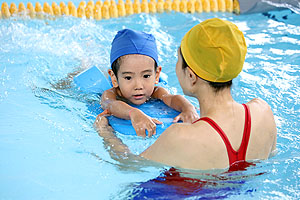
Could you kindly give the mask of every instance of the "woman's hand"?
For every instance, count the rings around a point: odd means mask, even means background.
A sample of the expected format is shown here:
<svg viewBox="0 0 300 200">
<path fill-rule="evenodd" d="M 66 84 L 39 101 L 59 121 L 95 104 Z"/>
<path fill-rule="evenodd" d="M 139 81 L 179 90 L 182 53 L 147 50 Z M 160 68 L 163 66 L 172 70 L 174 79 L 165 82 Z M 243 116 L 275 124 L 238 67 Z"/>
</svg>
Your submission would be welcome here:
<svg viewBox="0 0 300 200">
<path fill-rule="evenodd" d="M 148 136 L 151 137 L 151 136 L 156 134 L 156 124 L 161 124 L 163 123 L 158 120 L 153 118 L 151 118 L 138 109 L 134 108 L 130 113 L 130 117 L 132 125 L 134 128 L 138 136 L 146 137 L 146 129 L 148 132 Z"/>
<path fill-rule="evenodd" d="M 93 125 L 94 127 L 98 132 L 100 136 L 105 137 L 107 134 L 107 132 L 113 132 L 113 130 L 111 126 L 109 125 L 108 121 L 109 120 L 105 117 L 110 115 L 109 111 L 107 109 L 105 110 L 97 116 L 95 121 Z"/>
</svg>

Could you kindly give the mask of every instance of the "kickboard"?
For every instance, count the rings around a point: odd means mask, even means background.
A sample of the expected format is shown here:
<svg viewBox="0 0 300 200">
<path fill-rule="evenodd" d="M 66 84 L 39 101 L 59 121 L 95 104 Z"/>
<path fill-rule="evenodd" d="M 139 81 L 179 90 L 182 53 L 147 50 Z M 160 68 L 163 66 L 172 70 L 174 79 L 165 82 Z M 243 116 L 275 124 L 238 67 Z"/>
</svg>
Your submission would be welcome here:
<svg viewBox="0 0 300 200">
<path fill-rule="evenodd" d="M 110 79 L 106 77 L 98 67 L 94 66 L 82 72 L 73 78 L 75 84 L 79 89 L 81 91 L 87 93 L 102 94 L 106 90 L 112 87 Z M 145 103 L 139 106 L 135 105 L 130 105 L 143 111 L 147 115 L 153 118 L 155 118 L 164 123 L 162 124 L 157 124 L 156 129 L 156 135 L 160 134 L 167 128 L 171 125 L 173 120 L 176 116 L 180 114 L 179 112 L 169 107 L 160 100 L 150 100 Z M 108 116 L 109 124 L 110 124 L 114 130 L 120 133 L 128 135 L 137 135 L 132 125 L 130 120 L 126 120 L 118 118 L 113 116 Z M 103 112 L 99 103 L 92 103 L 87 105 L 90 112 L 91 116 L 95 119 L 97 115 Z M 163 84 L 167 84 L 167 75 L 161 74 L 160 80 Z"/>
</svg>

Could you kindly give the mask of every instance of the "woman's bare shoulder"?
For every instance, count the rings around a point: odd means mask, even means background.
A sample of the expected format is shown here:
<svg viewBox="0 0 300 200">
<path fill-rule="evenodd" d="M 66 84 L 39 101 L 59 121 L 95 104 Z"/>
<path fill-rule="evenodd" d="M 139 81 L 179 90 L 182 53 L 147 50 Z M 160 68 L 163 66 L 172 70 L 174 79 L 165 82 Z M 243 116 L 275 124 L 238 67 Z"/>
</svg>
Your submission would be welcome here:
<svg viewBox="0 0 300 200">
<path fill-rule="evenodd" d="M 260 104 L 264 105 L 268 103 L 264 100 L 260 98 L 253 98 L 255 99 L 251 99 L 247 104 Z"/>
<path fill-rule="evenodd" d="M 248 104 L 252 104 L 265 105 L 265 106 L 268 105 L 267 102 L 260 98 L 254 98 L 247 103 Z"/>
<path fill-rule="evenodd" d="M 271 114 L 273 115 L 270 105 L 265 101 L 263 99 L 257 98 L 255 98 L 251 100 L 246 104 L 250 107 L 251 110 L 259 111 L 258 112 L 267 114 Z"/>
<path fill-rule="evenodd" d="M 169 141 L 169 143 L 172 142 L 177 145 L 183 144 L 183 140 L 184 141 L 194 140 L 196 138 L 201 139 L 199 138 L 205 139 L 202 137 L 207 137 L 210 135 L 206 133 L 210 130 L 209 126 L 206 122 L 202 121 L 200 121 L 195 124 L 185 123 L 177 123 L 172 125 L 168 128 L 165 131 L 162 136 L 159 136 L 165 141 Z"/>
<path fill-rule="evenodd" d="M 176 140 L 180 137 L 184 137 L 185 135 L 184 133 L 188 132 L 190 128 L 191 124 L 183 123 L 177 123 L 173 124 L 164 131 L 161 137 L 165 138 L 169 141 L 172 140 Z M 175 136 L 177 137 L 174 137 Z"/>
<path fill-rule="evenodd" d="M 261 99 L 257 98 L 255 98 L 248 102 L 247 105 L 249 105 L 250 109 L 251 116 L 252 120 L 256 122 L 259 127 L 265 127 L 271 133 L 276 133 L 276 125 L 273 112 L 269 104 L 265 101 Z"/>
<path fill-rule="evenodd" d="M 169 127 L 163 132 L 149 149 L 151 150 L 151 151 L 155 149 L 157 150 L 161 148 L 165 149 L 180 149 L 180 148 L 184 141 L 188 140 L 190 136 L 192 131 L 193 131 L 192 124 L 184 123 L 177 123 L 173 124 Z"/>
</svg>

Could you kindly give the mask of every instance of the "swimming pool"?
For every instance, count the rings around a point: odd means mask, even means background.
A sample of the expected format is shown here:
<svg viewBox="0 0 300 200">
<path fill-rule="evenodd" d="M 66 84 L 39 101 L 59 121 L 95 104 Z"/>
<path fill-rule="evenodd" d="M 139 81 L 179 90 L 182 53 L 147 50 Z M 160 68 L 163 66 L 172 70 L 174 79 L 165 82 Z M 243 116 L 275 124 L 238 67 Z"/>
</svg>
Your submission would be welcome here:
<svg viewBox="0 0 300 200">
<path fill-rule="evenodd" d="M 65 17 L 54 20 L 24 20 L 16 19 L 0 20 L 0 177 L 0 199 L 146 199 L 176 199 L 180 198 L 193 199 L 205 198 L 252 199 L 300 199 L 300 150 L 300 125 L 299 121 L 300 109 L 300 95 L 299 91 L 300 79 L 300 16 L 289 11 L 278 11 L 262 14 L 242 15 L 238 16 L 228 13 L 204 13 L 198 14 L 166 13 L 151 15 L 142 14 L 121 18 L 98 21 Z M 278 155 L 268 160 L 262 161 L 244 171 L 220 174 L 196 171 L 190 172 L 199 177 L 195 180 L 179 181 L 175 174 L 163 175 L 168 167 L 148 165 L 139 168 L 133 163 L 120 163 L 112 159 L 93 127 L 93 115 L 87 106 L 98 101 L 98 96 L 83 94 L 71 85 L 64 85 L 61 80 L 66 78 L 67 74 L 76 71 L 82 66 L 86 67 L 95 65 L 106 70 L 109 60 L 110 42 L 117 31 L 125 27 L 150 32 L 157 38 L 160 63 L 168 76 L 169 88 L 172 92 L 182 94 L 175 75 L 176 51 L 182 37 L 191 27 L 204 20 L 213 17 L 218 17 L 232 21 L 244 32 L 248 48 L 244 70 L 234 82 L 233 91 L 234 98 L 239 102 L 244 102 L 256 97 L 264 98 L 271 106 L 275 116 L 278 129 Z M 152 143 L 154 139 L 143 139 L 132 136 L 119 135 L 134 153 L 139 153 Z M 193 105 L 198 105 L 193 98 Z"/>
</svg>

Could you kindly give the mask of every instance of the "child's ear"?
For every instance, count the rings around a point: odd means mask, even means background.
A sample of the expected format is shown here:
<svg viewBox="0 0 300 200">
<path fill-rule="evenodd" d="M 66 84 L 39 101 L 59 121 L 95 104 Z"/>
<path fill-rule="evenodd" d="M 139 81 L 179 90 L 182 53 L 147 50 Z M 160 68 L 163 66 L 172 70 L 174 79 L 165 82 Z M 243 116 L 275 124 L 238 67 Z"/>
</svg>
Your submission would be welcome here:
<svg viewBox="0 0 300 200">
<path fill-rule="evenodd" d="M 159 65 L 156 70 L 155 79 L 155 84 L 158 84 L 159 80 L 160 73 L 162 69 L 161 65 L 160 67 Z"/>
<path fill-rule="evenodd" d="M 110 70 L 109 68 L 108 73 L 110 76 L 113 87 L 116 88 L 119 86 L 118 83 L 117 77 L 111 69 Z"/>
</svg>

